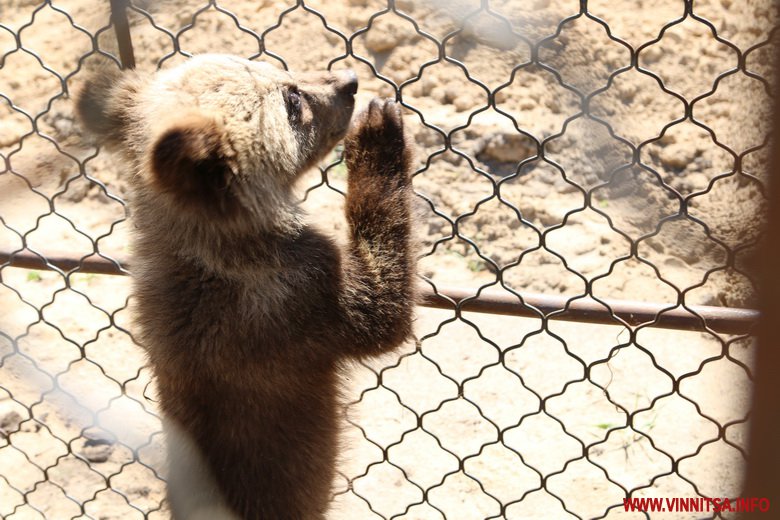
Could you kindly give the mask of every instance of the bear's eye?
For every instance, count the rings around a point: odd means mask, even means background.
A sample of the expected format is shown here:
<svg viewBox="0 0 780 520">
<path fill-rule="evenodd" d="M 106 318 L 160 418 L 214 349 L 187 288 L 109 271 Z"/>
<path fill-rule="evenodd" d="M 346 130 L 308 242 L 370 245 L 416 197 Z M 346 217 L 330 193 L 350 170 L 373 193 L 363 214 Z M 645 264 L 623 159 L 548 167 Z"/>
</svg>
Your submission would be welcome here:
<svg viewBox="0 0 780 520">
<path fill-rule="evenodd" d="M 288 116 L 291 118 L 296 118 L 300 115 L 302 101 L 301 100 L 301 96 L 298 90 L 293 88 L 288 91 L 287 98 L 287 104 Z"/>
</svg>

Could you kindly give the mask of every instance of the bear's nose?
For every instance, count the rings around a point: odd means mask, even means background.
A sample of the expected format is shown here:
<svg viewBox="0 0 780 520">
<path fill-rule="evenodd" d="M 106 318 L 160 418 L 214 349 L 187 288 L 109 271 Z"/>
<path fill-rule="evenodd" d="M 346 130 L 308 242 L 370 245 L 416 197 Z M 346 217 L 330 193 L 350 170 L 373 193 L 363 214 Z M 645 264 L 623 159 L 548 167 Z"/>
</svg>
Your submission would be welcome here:
<svg viewBox="0 0 780 520">
<path fill-rule="evenodd" d="M 358 78 L 354 71 L 350 70 L 345 70 L 343 71 L 339 71 L 335 73 L 337 80 L 337 89 L 339 93 L 347 95 L 353 95 L 357 93 L 358 87 Z"/>
</svg>

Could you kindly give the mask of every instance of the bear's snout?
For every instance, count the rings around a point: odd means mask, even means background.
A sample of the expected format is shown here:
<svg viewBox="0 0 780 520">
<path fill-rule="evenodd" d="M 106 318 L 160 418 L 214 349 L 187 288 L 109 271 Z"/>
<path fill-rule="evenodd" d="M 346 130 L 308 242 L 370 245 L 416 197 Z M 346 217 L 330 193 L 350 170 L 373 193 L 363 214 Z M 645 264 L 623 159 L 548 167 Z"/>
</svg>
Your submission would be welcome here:
<svg viewBox="0 0 780 520">
<path fill-rule="evenodd" d="M 339 94 L 352 96 L 356 94 L 358 89 L 358 79 L 356 73 L 351 70 L 344 70 L 333 73 L 336 79 L 336 89 Z"/>
</svg>

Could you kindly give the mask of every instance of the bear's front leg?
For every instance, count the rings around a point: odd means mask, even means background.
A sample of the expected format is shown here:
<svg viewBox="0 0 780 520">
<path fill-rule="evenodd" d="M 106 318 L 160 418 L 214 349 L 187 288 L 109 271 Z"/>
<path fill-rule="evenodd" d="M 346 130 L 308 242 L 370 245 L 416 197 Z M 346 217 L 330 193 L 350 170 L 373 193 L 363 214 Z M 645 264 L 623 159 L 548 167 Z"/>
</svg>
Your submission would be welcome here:
<svg viewBox="0 0 780 520">
<path fill-rule="evenodd" d="M 356 337 L 351 338 L 358 356 L 375 354 L 398 345 L 410 335 L 415 297 L 415 258 L 410 236 L 411 228 L 410 210 L 412 193 L 411 178 L 411 150 L 404 133 L 400 106 L 391 100 L 374 99 L 366 110 L 357 116 L 345 140 L 345 157 L 349 172 L 346 215 L 350 230 L 350 242 L 347 255 L 343 260 L 341 302 Z"/>
</svg>

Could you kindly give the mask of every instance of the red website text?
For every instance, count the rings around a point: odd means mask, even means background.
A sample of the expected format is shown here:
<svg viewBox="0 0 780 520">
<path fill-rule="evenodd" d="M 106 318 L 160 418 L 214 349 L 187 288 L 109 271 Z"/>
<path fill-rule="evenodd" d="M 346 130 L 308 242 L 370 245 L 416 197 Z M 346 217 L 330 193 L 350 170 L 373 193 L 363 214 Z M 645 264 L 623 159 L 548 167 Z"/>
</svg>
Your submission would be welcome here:
<svg viewBox="0 0 780 520">
<path fill-rule="evenodd" d="M 770 512 L 769 498 L 750 497 L 728 498 L 710 498 L 704 497 L 686 498 L 677 497 L 673 498 L 624 498 L 624 511 L 652 512 Z"/>
</svg>

